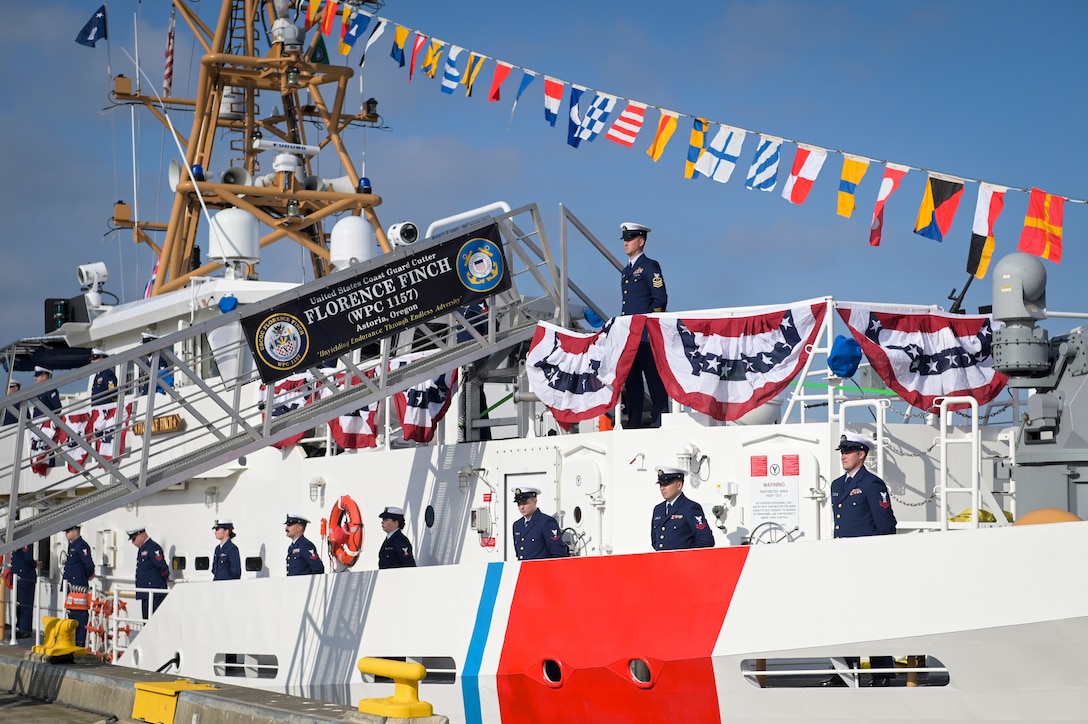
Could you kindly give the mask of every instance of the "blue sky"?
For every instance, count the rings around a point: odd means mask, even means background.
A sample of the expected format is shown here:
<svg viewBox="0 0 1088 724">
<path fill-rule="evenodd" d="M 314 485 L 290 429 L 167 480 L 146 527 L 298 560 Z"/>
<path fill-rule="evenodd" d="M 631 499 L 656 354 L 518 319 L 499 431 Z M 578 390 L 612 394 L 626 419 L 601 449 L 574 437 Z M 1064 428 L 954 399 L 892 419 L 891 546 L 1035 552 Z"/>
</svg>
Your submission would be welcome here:
<svg viewBox="0 0 1088 724">
<path fill-rule="evenodd" d="M 486 63 L 472 97 L 441 94 L 438 81 L 400 68 L 390 59 L 391 31 L 374 46 L 365 68 L 362 97 L 354 80 L 351 105 L 377 97 L 385 128 L 351 132 L 346 140 L 357 158 L 366 147 L 366 173 L 385 202 L 377 211 L 384 225 L 407 219 L 420 224 L 500 199 L 516 206 L 536 201 L 556 243 L 559 203 L 563 203 L 620 256 L 618 224 L 629 219 L 653 227 L 646 253 L 662 262 L 673 310 L 789 302 L 824 295 L 856 301 L 950 304 L 946 295 L 963 285 L 977 185 L 969 182 L 951 231 L 942 244 L 912 233 L 926 175 L 912 170 L 888 205 L 882 247 L 868 246 L 869 223 L 883 168 L 874 164 L 857 192 L 858 209 L 849 221 L 834 213 L 842 157 L 831 154 L 805 205 L 793 206 L 779 196 L 795 147 L 785 144 L 778 186 L 772 194 L 746 190 L 743 179 L 757 142 L 750 134 L 732 180 L 726 185 L 682 177 L 692 116 L 917 168 L 1086 199 L 1083 73 L 1088 57 L 1082 37 L 1088 6 L 1078 2 L 761 2 L 585 3 L 390 1 L 378 14 L 409 28 L 540 73 L 685 114 L 659 163 L 647 157 L 656 111 L 631 150 L 602 138 L 575 149 L 566 144 L 566 117 L 553 128 L 544 121 L 541 79 L 527 90 L 510 125 L 510 108 L 520 75 L 515 69 L 498 103 L 486 102 L 494 65 Z M 107 66 L 133 77 L 134 27 L 139 27 L 142 64 L 153 83 L 161 83 L 168 3 L 113 0 L 110 4 L 110 44 L 91 49 L 71 41 L 101 0 L 68 0 L 19 8 L 20 33 L 10 33 L 0 55 L 12 71 L 7 103 L 0 106 L 10 175 L 0 206 L 8 223 L 0 279 L 0 344 L 42 332 L 42 298 L 78 294 L 75 266 L 102 259 L 112 270 L 107 289 L 129 301 L 140 295 L 154 262 L 150 250 L 107 228 L 114 200 L 133 200 L 128 109 L 109 110 Z M 1050 308 L 1069 312 L 1085 307 L 1078 285 L 1088 271 L 1088 208 L 1067 203 L 1063 262 L 1047 263 Z M 142 215 L 159 219 L 169 211 L 161 130 L 145 119 L 138 137 Z M 618 275 L 593 254 L 574 252 L 569 273 L 611 312 L 619 312 Z M 1016 249 L 1028 195 L 1010 192 L 997 227 L 997 258 Z M 307 265 L 296 246 L 271 249 L 259 268 L 263 278 L 301 280 Z M 185 95 L 190 69 L 198 66 L 187 34 L 179 25 L 174 94 Z M 969 311 L 989 302 L 990 278 L 973 283 L 965 301 Z M 217 2 L 203 0 L 201 13 L 213 24 Z M 179 113 L 177 124 L 187 130 L 192 119 Z M 343 170 L 326 166 L 321 175 L 338 176 Z M 345 61 L 356 69 L 360 49 Z M 330 44 L 334 62 L 345 62 Z"/>
</svg>

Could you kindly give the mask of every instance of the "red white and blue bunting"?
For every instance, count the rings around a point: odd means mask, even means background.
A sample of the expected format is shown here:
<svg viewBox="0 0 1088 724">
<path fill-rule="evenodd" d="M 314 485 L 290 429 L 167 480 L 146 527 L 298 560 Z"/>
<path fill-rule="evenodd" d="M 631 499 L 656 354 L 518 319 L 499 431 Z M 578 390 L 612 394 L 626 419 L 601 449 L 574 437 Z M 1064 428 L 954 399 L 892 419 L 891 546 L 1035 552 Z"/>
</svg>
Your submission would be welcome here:
<svg viewBox="0 0 1088 724">
<path fill-rule="evenodd" d="M 659 374 L 671 398 L 717 420 L 733 421 L 777 396 L 797 375 L 809 357 L 809 350 L 822 325 L 827 309 L 825 302 L 803 304 L 751 316 L 720 318 L 676 318 L 651 316 L 647 320 L 650 341 Z"/>
<path fill-rule="evenodd" d="M 545 322 L 539 322 L 526 359 L 526 372 L 532 391 L 551 411 L 557 422 L 564 427 L 605 413 L 616 407 L 621 390 L 635 358 L 645 322 L 644 315 L 610 318 L 599 332 L 593 334 L 575 333 Z"/>
<path fill-rule="evenodd" d="M 989 317 L 938 313 L 909 313 L 901 307 L 885 306 L 843 305 L 837 309 L 875 371 L 888 386 L 914 407 L 929 411 L 939 397 L 971 396 L 981 405 L 991 402 L 1007 384 L 1007 377 L 993 369 L 992 343 L 994 337 Z M 953 404 L 952 409 L 967 406 Z"/>
<path fill-rule="evenodd" d="M 530 388 L 564 428 L 615 409 L 645 326 L 656 365 L 670 398 L 719 421 L 733 421 L 781 394 L 805 366 L 821 332 L 829 324 L 826 301 L 806 301 L 782 308 L 758 309 L 744 316 L 712 316 L 640 315 L 610 319 L 597 334 L 572 333 L 548 323 L 539 323 L 525 362 Z M 1005 386 L 1008 378 L 993 369 L 991 321 L 986 317 L 938 313 L 917 313 L 917 308 L 850 305 L 839 307 L 840 314 L 873 367 L 887 385 L 911 405 L 928 411 L 940 397 L 971 396 L 981 405 L 990 403 Z"/>
<path fill-rule="evenodd" d="M 394 403 L 401 423 L 403 440 L 425 443 L 433 440 L 439 422 L 443 419 L 449 408 L 457 382 L 458 369 L 448 370 L 405 391 L 394 394 Z M 390 362 L 390 370 L 395 369 L 394 362 Z"/>
</svg>

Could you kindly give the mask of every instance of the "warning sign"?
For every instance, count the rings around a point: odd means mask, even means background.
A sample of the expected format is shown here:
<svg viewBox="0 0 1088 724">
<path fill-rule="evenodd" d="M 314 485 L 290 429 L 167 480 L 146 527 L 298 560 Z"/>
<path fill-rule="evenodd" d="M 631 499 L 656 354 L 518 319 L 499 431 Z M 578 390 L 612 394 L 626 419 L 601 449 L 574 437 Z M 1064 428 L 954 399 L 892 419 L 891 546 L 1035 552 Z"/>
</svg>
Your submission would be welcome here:
<svg viewBox="0 0 1088 724">
<path fill-rule="evenodd" d="M 799 525 L 800 485 L 800 455 L 795 453 L 784 454 L 754 455 L 750 456 L 750 478 L 749 482 L 750 504 L 748 523 L 752 529 L 764 522 L 774 522 L 790 530 Z"/>
</svg>

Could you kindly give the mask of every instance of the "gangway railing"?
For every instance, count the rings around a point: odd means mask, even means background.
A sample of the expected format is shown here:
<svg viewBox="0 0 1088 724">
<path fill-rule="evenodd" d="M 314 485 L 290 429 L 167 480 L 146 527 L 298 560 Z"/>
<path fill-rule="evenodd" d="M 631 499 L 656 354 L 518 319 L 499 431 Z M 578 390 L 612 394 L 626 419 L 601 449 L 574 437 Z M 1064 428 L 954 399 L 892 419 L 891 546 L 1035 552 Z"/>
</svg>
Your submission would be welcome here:
<svg viewBox="0 0 1088 724">
<path fill-rule="evenodd" d="M 512 272 L 513 287 L 490 297 L 487 314 L 476 318 L 456 310 L 440 318 L 407 325 L 401 332 L 383 341 L 377 359 L 351 351 L 322 367 L 306 370 L 313 400 L 294 409 L 280 410 L 274 384 L 262 389 L 247 347 L 239 334 L 242 318 L 263 313 L 288 301 L 334 288 L 347 278 L 343 272 L 315 280 L 69 372 L 0 400 L 0 408 L 19 416 L 18 424 L 0 427 L 0 495 L 9 492 L 9 509 L 21 509 L 21 519 L 9 515 L 6 529 L 0 529 L 0 555 L 220 466 L 232 465 L 243 456 L 434 378 L 439 372 L 505 357 L 513 369 L 541 319 L 563 323 L 558 311 L 568 292 L 555 285 L 562 278 L 535 205 L 526 205 L 496 218 L 483 219 L 353 267 L 348 273 L 363 274 L 421 252 L 453 235 L 497 223 Z M 75 388 L 106 369 L 118 370 L 117 399 L 91 401 L 84 395 L 55 412 L 38 399 L 45 391 Z M 411 359 L 393 370 L 390 361 Z"/>
</svg>

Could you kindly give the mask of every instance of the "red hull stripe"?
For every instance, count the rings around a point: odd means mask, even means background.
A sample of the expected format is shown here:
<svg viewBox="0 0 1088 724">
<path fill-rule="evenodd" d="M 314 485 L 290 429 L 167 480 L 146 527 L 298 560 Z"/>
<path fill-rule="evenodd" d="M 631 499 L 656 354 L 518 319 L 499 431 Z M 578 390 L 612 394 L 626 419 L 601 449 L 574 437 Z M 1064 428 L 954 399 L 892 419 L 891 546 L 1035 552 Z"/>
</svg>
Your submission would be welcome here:
<svg viewBox="0 0 1088 724">
<path fill-rule="evenodd" d="M 543 722 L 669 721 L 679 717 L 687 721 L 717 721 L 721 719 L 711 657 L 748 552 L 745 547 L 522 563 L 520 568 L 497 672 L 497 690 L 502 721 Z M 631 673 L 631 661 L 640 659 L 649 666 L 650 683 L 642 685 Z"/>
</svg>

